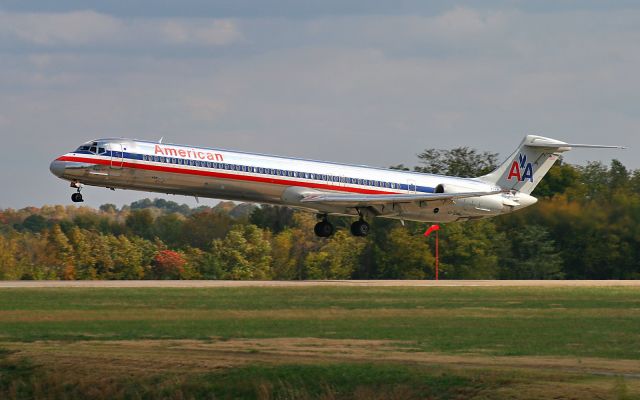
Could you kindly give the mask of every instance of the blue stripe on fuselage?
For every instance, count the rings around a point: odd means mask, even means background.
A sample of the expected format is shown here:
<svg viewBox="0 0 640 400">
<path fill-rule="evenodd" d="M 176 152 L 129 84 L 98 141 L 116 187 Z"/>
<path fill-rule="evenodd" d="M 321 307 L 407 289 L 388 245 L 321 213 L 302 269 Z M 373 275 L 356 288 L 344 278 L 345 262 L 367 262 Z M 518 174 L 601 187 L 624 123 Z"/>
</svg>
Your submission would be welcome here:
<svg viewBox="0 0 640 400">
<path fill-rule="evenodd" d="M 114 158 L 116 161 L 122 159 L 144 161 L 144 155 L 136 153 L 113 151 L 109 150 L 104 153 L 99 154 L 99 156 L 110 157 Z M 421 193 L 435 193 L 435 188 L 424 186 L 419 186 L 415 185 L 415 191 Z M 407 191 L 409 191 L 409 185 L 395 182 L 397 186 L 396 189 Z M 369 188 L 390 189 L 390 188 L 366 185 L 362 185 L 349 183 L 348 185 L 353 185 L 353 186 Z M 88 151 L 75 151 L 76 154 L 97 155 Z M 201 161 L 192 159 L 168 156 L 161 156 L 165 158 L 173 158 L 186 160 Z M 188 167 L 191 165 L 177 164 L 169 163 L 172 165 L 178 165 L 184 167 Z M 306 181 L 308 179 L 302 178 L 295 178 L 298 179 L 302 179 Z M 237 165 L 230 163 L 226 163 L 224 164 Z M 231 171 L 234 172 L 241 172 L 239 171 Z M 269 174 L 261 174 L 264 175 L 271 175 Z M 162 164 L 167 164 L 165 163 L 159 162 Z M 153 160 L 148 162 L 154 162 Z M 315 172 L 313 174 L 318 175 Z"/>
</svg>

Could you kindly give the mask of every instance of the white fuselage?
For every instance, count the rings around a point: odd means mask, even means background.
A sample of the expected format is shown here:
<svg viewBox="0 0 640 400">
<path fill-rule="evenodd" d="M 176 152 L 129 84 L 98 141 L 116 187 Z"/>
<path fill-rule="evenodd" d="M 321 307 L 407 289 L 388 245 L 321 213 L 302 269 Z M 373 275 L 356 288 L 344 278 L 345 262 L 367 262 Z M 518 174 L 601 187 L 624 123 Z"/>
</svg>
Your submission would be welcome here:
<svg viewBox="0 0 640 400">
<path fill-rule="evenodd" d="M 500 189 L 485 182 L 473 179 L 442 176 L 394 170 L 239 152 L 126 139 L 104 139 L 91 142 L 56 159 L 50 167 L 54 174 L 73 183 L 111 188 L 137 190 L 261 203 L 276 204 L 312 210 L 325 214 L 356 215 L 363 211 L 352 207 L 329 205 L 306 205 L 299 202 L 299 197 L 290 194 L 330 192 L 372 194 L 455 192 L 482 192 Z M 514 203 L 507 192 L 489 196 L 446 201 L 402 204 L 392 207 L 370 207 L 366 212 L 372 216 L 431 222 L 445 222 L 488 217 L 515 210 L 530 204 Z"/>
</svg>

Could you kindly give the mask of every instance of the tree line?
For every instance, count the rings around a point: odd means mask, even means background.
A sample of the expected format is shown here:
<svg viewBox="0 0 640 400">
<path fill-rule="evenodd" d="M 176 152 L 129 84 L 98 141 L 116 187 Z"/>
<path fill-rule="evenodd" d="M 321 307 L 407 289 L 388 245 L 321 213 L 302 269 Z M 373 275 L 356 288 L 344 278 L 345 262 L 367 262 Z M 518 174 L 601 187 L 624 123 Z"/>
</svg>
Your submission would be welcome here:
<svg viewBox="0 0 640 400">
<path fill-rule="evenodd" d="M 329 239 L 316 238 L 313 232 L 315 215 L 282 207 L 221 202 L 215 207 L 192 207 L 160 199 L 145 199 L 120 208 L 107 203 L 98 209 L 73 206 L 50 206 L 0 210 L 0 279 L 415 279 L 431 279 L 434 275 L 433 240 L 421 236 L 428 224 L 378 219 L 371 221 L 372 234 L 365 238 L 355 238 L 348 233 L 350 218 L 332 218 L 338 232 Z M 595 161 L 581 167 L 558 162 L 532 194 L 540 199 L 538 204 L 516 213 L 486 220 L 444 224 L 440 234 L 440 277 L 449 279 L 640 279 L 640 170 L 631 171 L 614 159 L 608 166 Z M 414 171 L 464 176 L 476 176 L 494 169 L 498 155 L 464 147 L 451 150 L 429 149 L 419 155 Z M 410 169 L 402 164 L 391 168 Z"/>
</svg>

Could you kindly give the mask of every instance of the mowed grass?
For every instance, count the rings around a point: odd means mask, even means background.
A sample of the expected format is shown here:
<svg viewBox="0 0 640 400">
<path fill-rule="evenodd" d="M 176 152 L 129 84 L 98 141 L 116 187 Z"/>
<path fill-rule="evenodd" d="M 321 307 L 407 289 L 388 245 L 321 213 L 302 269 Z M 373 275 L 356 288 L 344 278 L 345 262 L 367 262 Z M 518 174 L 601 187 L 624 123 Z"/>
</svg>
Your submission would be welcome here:
<svg viewBox="0 0 640 400">
<path fill-rule="evenodd" d="M 250 287 L 246 288 L 161 289 L 141 288 L 43 289 L 0 289 L 0 341 L 11 342 L 46 340 L 104 340 L 310 337 L 340 339 L 383 339 L 409 342 L 415 351 L 501 355 L 540 355 L 640 359 L 640 291 L 635 288 L 613 287 L 591 288 L 530 288 L 453 287 L 411 288 L 333 287 L 273 288 Z"/>
<path fill-rule="evenodd" d="M 24 360 L 11 364 L 3 361 L 0 353 L 0 396 L 6 400 L 39 398 L 56 399 L 263 399 L 367 399 L 440 399 L 469 398 L 483 391 L 496 387 L 504 379 L 486 375 L 484 379 L 475 379 L 467 375 L 436 371 L 432 368 L 368 364 L 290 365 L 254 365 L 231 368 L 213 373 L 186 374 L 182 373 L 151 374 L 136 377 L 106 376 L 101 379 L 89 379 L 44 369 Z"/>
</svg>

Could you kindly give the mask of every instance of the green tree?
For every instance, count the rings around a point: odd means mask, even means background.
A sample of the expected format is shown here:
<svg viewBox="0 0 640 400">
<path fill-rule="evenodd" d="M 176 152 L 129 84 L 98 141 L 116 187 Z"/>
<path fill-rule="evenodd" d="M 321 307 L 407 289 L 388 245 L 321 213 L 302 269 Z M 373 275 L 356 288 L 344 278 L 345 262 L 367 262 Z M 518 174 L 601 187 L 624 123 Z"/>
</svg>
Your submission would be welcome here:
<svg viewBox="0 0 640 400">
<path fill-rule="evenodd" d="M 182 233 L 182 228 L 185 218 L 181 215 L 177 213 L 171 213 L 169 214 L 162 215 L 155 219 L 155 232 L 160 239 L 170 247 L 177 247 L 183 244 Z"/>
<path fill-rule="evenodd" d="M 286 229 L 273 236 L 272 241 L 272 277 L 279 280 L 296 279 L 298 274 L 297 265 L 298 261 L 295 256 L 294 251 L 295 242 L 294 231 L 291 229 Z"/>
<path fill-rule="evenodd" d="M 189 279 L 221 279 L 224 274 L 220 265 L 219 260 L 210 253 L 197 248 L 187 247 L 184 251 L 184 255 L 187 262 L 185 269 L 188 274 L 189 272 Z"/>
<path fill-rule="evenodd" d="M 17 252 L 17 241 L 12 238 L 8 238 L 0 234 L 0 280 L 13 280 L 21 278 L 21 274 L 18 268 L 18 264 L 15 256 Z"/>
<path fill-rule="evenodd" d="M 73 256 L 73 249 L 68 239 L 61 229 L 60 225 L 56 224 L 51 229 L 48 236 L 47 253 L 50 258 L 50 264 L 54 271 L 58 279 L 75 279 L 76 270 L 75 270 Z"/>
<path fill-rule="evenodd" d="M 511 248 L 510 257 L 505 257 L 501 274 L 501 278 L 506 279 L 562 279 L 565 274 L 562 272 L 563 262 L 561 255 L 555 248 L 555 243 L 550 237 L 549 233 L 544 227 L 539 225 L 530 224 L 510 232 L 508 237 Z"/>
<path fill-rule="evenodd" d="M 386 239 L 376 246 L 374 251 L 378 266 L 377 270 L 380 278 L 387 279 L 424 279 L 433 275 L 434 259 L 428 244 L 424 237 L 417 235 L 411 234 L 407 228 L 399 226 L 392 229 L 385 234 Z"/>
<path fill-rule="evenodd" d="M 185 246 L 196 247 L 206 251 L 210 246 L 212 239 L 216 239 L 223 238 L 231 228 L 233 221 L 226 213 L 209 211 L 202 211 L 194 214 L 187 218 L 182 225 L 181 244 Z"/>
<path fill-rule="evenodd" d="M 470 222 L 454 223 L 444 225 L 440 235 L 441 267 L 443 277 L 453 279 L 496 279 L 499 274 L 499 254 L 504 254 L 505 250 L 506 238 L 504 234 L 496 230 L 494 223 L 490 219 Z"/>
<path fill-rule="evenodd" d="M 609 191 L 610 175 L 607 166 L 606 166 L 600 162 L 590 162 L 585 166 L 579 168 L 581 175 L 581 180 L 584 190 L 584 194 L 587 200 L 595 200 L 602 199 Z"/>
<path fill-rule="evenodd" d="M 155 235 L 154 228 L 154 218 L 151 210 L 147 209 L 140 209 L 138 210 L 133 210 L 126 219 L 126 226 L 130 229 L 132 233 L 146 239 L 153 239 Z"/>
<path fill-rule="evenodd" d="M 94 232 L 88 232 L 88 239 L 91 244 L 91 252 L 94 259 L 94 266 L 96 273 L 96 277 L 99 279 L 113 279 L 115 264 L 113 257 L 116 250 L 118 241 L 116 237 L 110 234 L 104 235 Z"/>
<path fill-rule="evenodd" d="M 545 177 L 537 185 L 532 195 L 539 198 L 550 198 L 556 195 L 565 193 L 568 189 L 575 188 L 579 185 L 580 179 L 580 171 L 573 166 L 565 163 L 560 160 L 554 164 Z"/>
<path fill-rule="evenodd" d="M 214 239 L 212 253 L 218 259 L 227 279 L 266 279 L 270 278 L 271 248 L 269 241 L 264 231 L 254 225 L 235 225 L 229 232 L 224 239 Z"/>
<path fill-rule="evenodd" d="M 307 278 L 312 279 L 349 279 L 353 274 L 357 268 L 360 257 L 365 245 L 364 241 L 352 236 L 345 231 L 340 230 L 325 243 L 318 251 L 309 253 L 305 260 L 305 265 L 307 272 Z"/>
<path fill-rule="evenodd" d="M 38 214 L 32 214 L 25 219 L 22 224 L 22 228 L 23 228 L 32 232 L 41 232 L 48 228 L 48 223 L 47 219 L 42 216 Z"/>
<path fill-rule="evenodd" d="M 249 218 L 249 222 L 261 228 L 270 230 L 274 233 L 278 233 L 293 225 L 293 210 L 288 207 L 265 205 L 261 205 L 261 206 L 253 210 Z"/>
<path fill-rule="evenodd" d="M 480 152 L 474 149 L 467 147 L 460 147 L 449 150 L 427 149 L 418 155 L 421 165 L 414 168 L 415 171 L 425 173 L 440 174 L 452 176 L 467 177 L 477 177 L 489 173 L 497 168 L 497 154 L 489 152 Z"/>
<path fill-rule="evenodd" d="M 134 280 L 144 278 L 145 270 L 143 266 L 143 255 L 141 249 L 133 244 L 131 240 L 124 235 L 121 235 L 116 238 L 112 237 L 110 245 L 114 255 L 113 258 L 113 268 L 109 275 L 104 277 L 108 279 L 129 279 Z"/>
<path fill-rule="evenodd" d="M 93 253 L 91 244 L 86 235 L 79 227 L 75 226 L 70 231 L 69 239 L 73 254 L 74 263 L 76 271 L 76 278 L 81 279 L 97 279 L 97 272 L 95 266 L 96 261 Z"/>
</svg>

